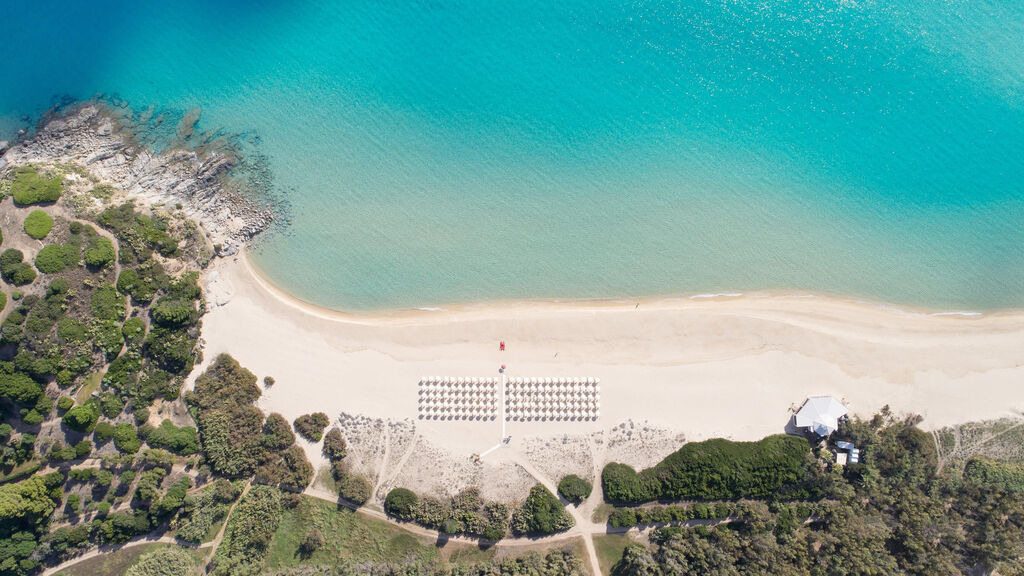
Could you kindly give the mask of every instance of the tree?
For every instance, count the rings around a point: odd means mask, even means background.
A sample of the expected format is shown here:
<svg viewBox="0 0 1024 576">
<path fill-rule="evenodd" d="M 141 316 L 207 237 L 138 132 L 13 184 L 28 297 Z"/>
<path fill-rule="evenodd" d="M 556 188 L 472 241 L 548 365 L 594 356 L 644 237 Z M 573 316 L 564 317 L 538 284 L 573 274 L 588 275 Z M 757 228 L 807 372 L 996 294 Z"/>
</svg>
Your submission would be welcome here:
<svg viewBox="0 0 1024 576">
<path fill-rule="evenodd" d="M 302 555 L 307 558 L 323 546 L 325 541 L 320 531 L 315 526 L 307 532 L 300 545 L 299 550 Z"/>
<path fill-rule="evenodd" d="M 561 479 L 558 485 L 558 491 L 560 495 L 568 501 L 574 504 L 580 504 L 590 496 L 592 490 L 592 486 L 589 482 L 574 474 L 570 474 Z"/>
<path fill-rule="evenodd" d="M 296 419 L 294 423 L 296 431 L 303 437 L 312 442 L 319 442 L 322 437 L 324 429 L 330 424 L 330 420 L 327 415 L 321 412 L 317 412 L 312 414 L 303 415 Z"/>
<path fill-rule="evenodd" d="M 419 499 L 415 493 L 410 490 L 403 488 L 394 488 L 386 495 L 384 506 L 386 512 L 390 515 L 403 520 L 410 520 L 414 519 L 414 514 L 419 503 Z"/>
<path fill-rule="evenodd" d="M 566 530 L 572 527 L 575 522 L 558 499 L 545 487 L 538 483 L 531 490 L 527 499 L 512 515 L 511 529 L 518 534 L 552 534 Z"/>
<path fill-rule="evenodd" d="M 324 436 L 323 452 L 332 462 L 345 458 L 347 454 L 347 444 L 342 436 L 340 429 L 334 427 Z"/>
</svg>

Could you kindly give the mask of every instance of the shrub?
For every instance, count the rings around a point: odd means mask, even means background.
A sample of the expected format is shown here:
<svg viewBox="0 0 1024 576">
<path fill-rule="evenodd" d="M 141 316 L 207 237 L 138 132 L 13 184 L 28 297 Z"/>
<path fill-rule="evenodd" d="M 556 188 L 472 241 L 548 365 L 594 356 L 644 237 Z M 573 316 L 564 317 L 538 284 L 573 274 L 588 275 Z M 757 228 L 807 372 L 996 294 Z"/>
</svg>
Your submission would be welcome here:
<svg viewBox="0 0 1024 576">
<path fill-rule="evenodd" d="M 71 397 L 65 396 L 61 396 L 58 400 L 57 405 L 58 409 L 65 412 L 74 406 L 74 401 Z"/>
<path fill-rule="evenodd" d="M 107 283 L 101 285 L 94 290 L 90 297 L 90 308 L 94 317 L 100 320 L 114 321 L 118 322 L 118 332 L 120 332 L 120 323 L 123 319 L 125 315 L 125 300 L 124 296 L 118 293 L 115 287 L 111 284 Z"/>
<path fill-rule="evenodd" d="M 7 301 L 7 297 L 6 293 L 2 292 L 0 292 L 0 311 L 2 311 L 6 306 Z"/>
<path fill-rule="evenodd" d="M 410 490 L 403 488 L 394 488 L 386 495 L 384 506 L 386 512 L 390 515 L 402 520 L 410 521 L 415 518 L 415 513 L 419 504 L 419 499 L 417 495 Z"/>
<path fill-rule="evenodd" d="M 324 437 L 323 452 L 332 462 L 345 458 L 347 454 L 347 444 L 342 436 L 341 431 L 336 427 L 330 430 Z"/>
<path fill-rule="evenodd" d="M 214 566 L 210 574 L 214 576 L 225 576 L 243 574 L 256 574 L 260 572 L 269 545 L 280 521 L 282 510 L 282 499 L 279 490 L 270 487 L 254 486 L 238 505 L 228 522 L 223 541 L 216 551 L 213 560 Z"/>
<path fill-rule="evenodd" d="M 110 440 L 114 436 L 115 428 L 111 423 L 103 421 L 95 424 L 94 432 L 94 436 L 98 443 L 104 443 Z"/>
<path fill-rule="evenodd" d="M 24 224 L 24 229 L 27 235 L 35 239 L 40 240 L 46 237 L 52 229 L 53 223 L 53 219 L 45 211 L 36 209 L 30 212 L 26 217 Z"/>
<path fill-rule="evenodd" d="M 576 475 L 572 474 L 564 477 L 558 484 L 558 491 L 560 495 L 568 501 L 574 504 L 580 504 L 589 497 L 592 491 L 592 487 L 591 483 Z"/>
<path fill-rule="evenodd" d="M 15 179 L 12 184 L 12 191 L 15 203 L 23 205 L 29 205 L 57 201 L 62 193 L 62 182 L 60 177 L 46 177 L 39 174 L 33 167 L 24 167 L 16 170 Z"/>
<path fill-rule="evenodd" d="M 118 450 L 127 453 L 135 453 L 141 448 L 141 443 L 138 437 L 136 428 L 132 425 L 127 423 L 120 423 L 115 426 L 114 433 L 114 443 Z"/>
<path fill-rule="evenodd" d="M 260 390 L 256 383 L 256 377 L 228 355 L 220 355 L 203 374 L 197 378 L 194 392 L 186 395 L 186 401 L 197 411 L 197 420 L 202 450 L 214 472 L 230 476 L 245 476 L 251 474 L 257 466 L 262 449 L 261 432 L 264 418 L 262 412 L 252 404 L 260 395 Z"/>
<path fill-rule="evenodd" d="M 78 249 L 72 245 L 68 245 L 50 244 L 42 248 L 37 254 L 34 262 L 37 269 L 41 272 L 48 274 L 56 274 L 66 269 L 77 266 L 79 262 L 79 258 Z"/>
<path fill-rule="evenodd" d="M 352 503 L 360 506 L 366 503 L 372 497 L 373 486 L 365 476 L 361 475 L 344 475 L 337 483 L 338 492 L 340 497 Z"/>
<path fill-rule="evenodd" d="M 123 576 L 188 576 L 194 573 L 196 564 L 193 555 L 183 548 L 175 547 L 164 547 L 142 555 L 137 562 L 127 569 Z"/>
<path fill-rule="evenodd" d="M 320 531 L 314 526 L 307 533 L 300 544 L 299 549 L 300 554 L 306 557 L 310 556 L 324 545 L 325 541 Z"/>
<path fill-rule="evenodd" d="M 557 533 L 571 528 L 574 524 L 572 516 L 568 514 L 559 500 L 546 488 L 541 484 L 536 484 L 531 490 L 527 500 L 512 513 L 511 529 L 517 534 L 535 534 L 540 535 Z"/>
<path fill-rule="evenodd" d="M 189 455 L 198 452 L 198 438 L 196 428 L 189 426 L 177 427 L 168 419 L 164 419 L 159 426 L 149 433 L 146 440 L 150 446 L 167 449 L 180 455 Z"/>
<path fill-rule="evenodd" d="M 269 376 L 265 376 L 263 380 L 264 386 L 266 387 L 270 387 L 274 385 L 275 384 L 275 380 L 273 377 Z"/>
<path fill-rule="evenodd" d="M 295 429 L 301 436 L 312 442 L 319 442 L 323 435 L 323 430 L 330 424 L 330 420 L 327 415 L 321 412 L 317 412 L 312 414 L 303 415 L 297 418 L 294 423 Z"/>
<path fill-rule="evenodd" d="M 73 407 L 66 412 L 62 418 L 62 422 L 70 428 L 79 432 L 86 432 L 91 431 L 96 424 L 99 413 L 99 409 L 98 405 L 94 400 L 90 400 L 86 404 Z"/>
<path fill-rule="evenodd" d="M 116 256 L 115 249 L 112 242 L 108 239 L 101 236 L 92 236 L 84 252 L 85 263 L 89 266 L 95 268 L 103 268 L 114 262 Z"/>
<path fill-rule="evenodd" d="M 655 466 L 638 473 L 628 466 L 612 462 L 602 471 L 602 486 L 606 500 L 613 503 L 637 504 L 657 499 L 680 500 L 729 500 L 743 498 L 763 498 L 773 495 L 782 495 L 786 497 L 816 497 L 816 492 L 803 489 L 803 485 L 814 476 L 808 443 L 800 437 L 777 435 L 754 442 L 735 442 L 719 439 L 687 444 Z"/>
<path fill-rule="evenodd" d="M 36 273 L 34 269 L 23 261 L 24 256 L 20 250 L 14 249 L 9 249 L 0 254 L 0 276 L 8 283 L 17 286 L 19 286 L 31 283 L 36 278 Z"/>
</svg>

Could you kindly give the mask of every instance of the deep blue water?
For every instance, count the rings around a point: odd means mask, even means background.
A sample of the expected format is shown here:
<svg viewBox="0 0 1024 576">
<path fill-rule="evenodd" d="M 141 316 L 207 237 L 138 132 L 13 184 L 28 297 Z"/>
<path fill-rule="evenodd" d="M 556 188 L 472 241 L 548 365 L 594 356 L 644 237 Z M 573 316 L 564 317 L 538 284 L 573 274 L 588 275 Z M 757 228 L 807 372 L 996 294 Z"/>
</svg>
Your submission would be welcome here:
<svg viewBox="0 0 1024 576">
<path fill-rule="evenodd" d="M 61 95 L 116 94 L 137 109 L 203 110 L 201 126 L 255 137 L 291 207 L 291 225 L 261 241 L 254 260 L 272 280 L 303 299 L 340 309 L 381 309 L 494 299 L 615 297 L 757 290 L 807 290 L 941 309 L 995 309 L 1024 305 L 1024 3 L 981 1 L 814 2 L 685 0 L 677 2 L 320 2 L 6 2 L 0 9 L 0 31 L 5 39 L 4 79 L 0 87 L 0 134 L 11 135 L 25 114 L 36 115 Z"/>
</svg>

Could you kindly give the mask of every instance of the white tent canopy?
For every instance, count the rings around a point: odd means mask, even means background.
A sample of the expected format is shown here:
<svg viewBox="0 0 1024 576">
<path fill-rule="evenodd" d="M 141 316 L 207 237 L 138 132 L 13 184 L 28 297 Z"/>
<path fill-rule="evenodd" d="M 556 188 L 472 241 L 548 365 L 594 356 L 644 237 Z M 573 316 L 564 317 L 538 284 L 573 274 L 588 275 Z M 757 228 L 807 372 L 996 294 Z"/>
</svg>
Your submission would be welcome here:
<svg viewBox="0 0 1024 576">
<path fill-rule="evenodd" d="M 820 436 L 827 436 L 838 429 L 838 420 L 850 411 L 836 399 L 830 396 L 818 396 L 809 398 L 796 414 L 796 427 L 808 429 Z"/>
</svg>

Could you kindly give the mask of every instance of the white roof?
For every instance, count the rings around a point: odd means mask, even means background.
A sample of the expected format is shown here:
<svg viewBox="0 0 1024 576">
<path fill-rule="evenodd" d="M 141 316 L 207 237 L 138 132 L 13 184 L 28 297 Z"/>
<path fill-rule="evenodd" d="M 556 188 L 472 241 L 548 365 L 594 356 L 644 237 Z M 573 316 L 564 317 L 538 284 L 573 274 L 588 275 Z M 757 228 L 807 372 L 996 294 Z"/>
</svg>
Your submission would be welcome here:
<svg viewBox="0 0 1024 576">
<path fill-rule="evenodd" d="M 838 429 L 838 419 L 847 414 L 849 410 L 833 397 L 829 396 L 810 397 L 796 414 L 796 426 L 802 428 L 808 428 L 820 436 L 826 436 Z"/>
</svg>

